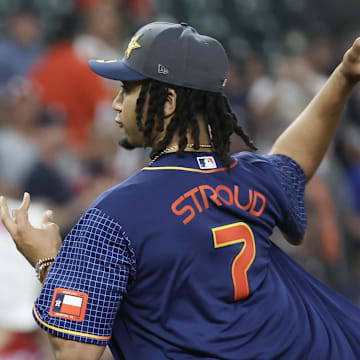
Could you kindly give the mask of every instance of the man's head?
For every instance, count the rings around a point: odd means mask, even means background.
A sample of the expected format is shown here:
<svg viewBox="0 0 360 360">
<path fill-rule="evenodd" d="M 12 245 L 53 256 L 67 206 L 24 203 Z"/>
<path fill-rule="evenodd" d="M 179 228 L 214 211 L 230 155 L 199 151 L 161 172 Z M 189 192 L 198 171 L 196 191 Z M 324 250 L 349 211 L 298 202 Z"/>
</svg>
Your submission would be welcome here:
<svg viewBox="0 0 360 360">
<path fill-rule="evenodd" d="M 229 163 L 228 155 L 230 144 L 230 135 L 235 132 L 242 136 L 248 145 L 253 146 L 249 139 L 237 125 L 237 121 L 223 93 L 228 67 L 228 60 L 222 45 L 215 39 L 198 34 L 194 28 L 184 23 L 179 24 L 163 23 L 151 23 L 141 28 L 132 38 L 122 60 L 90 60 L 89 64 L 92 70 L 103 77 L 122 81 L 123 87 L 112 105 L 117 112 L 117 121 L 124 130 L 122 145 L 128 148 L 143 146 L 152 146 L 152 158 L 176 141 L 179 147 L 178 154 L 181 155 L 189 142 L 193 142 L 197 150 L 201 141 L 212 143 L 215 150 L 221 157 L 225 165 Z"/>
</svg>

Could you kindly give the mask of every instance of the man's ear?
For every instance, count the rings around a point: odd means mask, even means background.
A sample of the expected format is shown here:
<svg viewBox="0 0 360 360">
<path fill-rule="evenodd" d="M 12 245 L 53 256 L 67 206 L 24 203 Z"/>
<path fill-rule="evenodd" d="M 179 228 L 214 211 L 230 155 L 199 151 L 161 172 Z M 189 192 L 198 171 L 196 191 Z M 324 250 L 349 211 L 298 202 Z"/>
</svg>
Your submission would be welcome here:
<svg viewBox="0 0 360 360">
<path fill-rule="evenodd" d="M 176 105 L 177 97 L 176 93 L 174 89 L 169 88 L 168 90 L 168 94 L 167 99 L 164 105 L 164 114 L 165 118 L 169 117 L 170 116 L 174 113 L 176 109 Z"/>
</svg>

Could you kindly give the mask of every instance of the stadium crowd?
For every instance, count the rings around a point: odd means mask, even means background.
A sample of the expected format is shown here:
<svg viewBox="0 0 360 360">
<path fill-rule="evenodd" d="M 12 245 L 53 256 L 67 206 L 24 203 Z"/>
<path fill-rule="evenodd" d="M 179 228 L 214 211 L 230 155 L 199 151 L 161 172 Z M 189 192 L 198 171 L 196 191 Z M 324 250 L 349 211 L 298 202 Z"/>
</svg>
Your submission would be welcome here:
<svg viewBox="0 0 360 360">
<path fill-rule="evenodd" d="M 190 19 L 182 18 L 184 9 L 177 9 L 175 1 L 125 0 L 9 1 L 0 2 L 2 34 L 0 41 L 0 193 L 17 202 L 25 190 L 31 194 L 34 205 L 35 224 L 43 208 L 53 208 L 56 221 L 65 235 L 82 213 L 101 192 L 132 175 L 149 162 L 148 150 L 127 151 L 117 146 L 118 140 L 111 103 L 118 87 L 116 82 L 102 79 L 91 72 L 87 64 L 89 58 L 113 59 L 121 57 L 130 35 L 138 26 L 153 20 L 190 21 L 199 30 L 223 40 L 234 24 L 227 24 L 219 14 L 220 1 L 199 1 L 196 6 L 184 1 L 183 7 L 195 6 L 192 13 L 202 12 L 200 4 L 211 8 L 209 15 L 201 17 L 213 22 L 207 23 L 194 16 Z M 281 49 L 268 40 L 260 50 L 256 45 L 258 38 L 234 36 L 225 45 L 232 60 L 226 92 L 242 126 L 250 133 L 261 153 L 266 153 L 282 130 L 295 118 L 324 83 L 328 75 L 340 60 L 339 56 L 354 38 L 357 29 L 350 24 L 339 36 L 335 36 L 324 26 L 326 19 L 319 25 L 314 19 L 314 29 L 311 35 L 288 28 Z M 308 228 L 302 247 L 296 247 L 285 244 L 280 233 L 274 233 L 273 240 L 285 249 L 313 274 L 360 306 L 360 92 L 359 88 L 352 98 L 333 144 L 315 177 L 308 183 L 306 199 Z M 50 356 L 31 319 L 31 297 L 25 305 L 30 319 L 8 315 L 20 311 L 14 299 L 24 297 L 25 292 L 37 294 L 39 287 L 35 280 L 17 283 L 16 278 L 23 276 L 23 270 L 14 266 L 15 248 L 1 244 L 10 240 L 0 225 L 0 272 L 1 288 L 15 291 L 0 291 L 0 360 L 13 359 L 48 359 Z M 235 139 L 232 145 L 233 152 L 244 150 L 244 144 Z M 256 11 L 250 7 L 246 11 Z"/>
</svg>

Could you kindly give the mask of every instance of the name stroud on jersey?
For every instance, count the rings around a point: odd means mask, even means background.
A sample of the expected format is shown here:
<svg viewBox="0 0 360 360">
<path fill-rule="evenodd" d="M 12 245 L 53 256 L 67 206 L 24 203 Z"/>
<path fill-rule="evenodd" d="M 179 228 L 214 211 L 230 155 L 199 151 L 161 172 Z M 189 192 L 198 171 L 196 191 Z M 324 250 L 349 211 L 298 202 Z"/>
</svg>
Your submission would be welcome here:
<svg viewBox="0 0 360 360">
<path fill-rule="evenodd" d="M 215 205 L 219 206 L 226 205 L 231 206 L 235 204 L 236 207 L 245 211 L 249 211 L 254 216 L 259 217 L 263 213 L 266 203 L 266 199 L 264 195 L 255 190 L 249 189 L 248 194 L 248 201 L 246 205 L 241 205 L 239 198 L 239 189 L 238 185 L 234 185 L 234 188 L 232 189 L 224 185 L 218 185 L 215 189 L 209 185 L 201 185 L 186 192 L 175 200 L 171 205 L 171 209 L 174 214 L 180 216 L 187 215 L 182 221 L 185 226 L 187 224 L 194 219 L 197 213 L 196 210 L 200 213 L 209 208 L 209 198 Z"/>
</svg>

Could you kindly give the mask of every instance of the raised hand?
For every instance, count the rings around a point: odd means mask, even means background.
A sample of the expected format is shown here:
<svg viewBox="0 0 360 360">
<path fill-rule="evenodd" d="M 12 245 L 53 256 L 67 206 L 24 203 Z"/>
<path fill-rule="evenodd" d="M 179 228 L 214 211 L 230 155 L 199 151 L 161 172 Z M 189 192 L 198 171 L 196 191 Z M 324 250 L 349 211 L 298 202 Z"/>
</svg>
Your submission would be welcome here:
<svg viewBox="0 0 360 360">
<path fill-rule="evenodd" d="M 30 196 L 28 193 L 24 193 L 22 204 L 18 209 L 13 210 L 11 217 L 6 200 L 2 195 L 0 198 L 0 217 L 3 224 L 10 234 L 15 243 L 17 248 L 30 263 L 34 267 L 39 259 L 52 257 L 56 257 L 62 242 L 58 226 L 52 222 L 52 213 L 49 209 L 44 213 L 41 228 L 34 228 L 30 223 L 28 217 L 28 211 L 30 204 Z"/>
<path fill-rule="evenodd" d="M 354 41 L 354 42 L 352 46 L 345 54 L 341 65 L 340 68 L 342 72 L 345 76 L 350 82 L 356 82 L 360 80 L 360 37 Z"/>
</svg>

